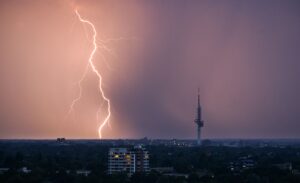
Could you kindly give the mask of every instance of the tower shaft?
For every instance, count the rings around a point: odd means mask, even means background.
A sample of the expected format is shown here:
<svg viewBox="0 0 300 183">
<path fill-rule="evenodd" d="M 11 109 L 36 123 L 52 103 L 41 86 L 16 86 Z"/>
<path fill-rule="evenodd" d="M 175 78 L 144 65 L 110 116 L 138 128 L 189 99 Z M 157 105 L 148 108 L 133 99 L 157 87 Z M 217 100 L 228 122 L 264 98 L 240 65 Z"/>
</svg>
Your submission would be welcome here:
<svg viewBox="0 0 300 183">
<path fill-rule="evenodd" d="M 201 129 L 200 125 L 197 125 L 197 145 L 201 145 L 202 144 L 201 141 Z"/>
</svg>

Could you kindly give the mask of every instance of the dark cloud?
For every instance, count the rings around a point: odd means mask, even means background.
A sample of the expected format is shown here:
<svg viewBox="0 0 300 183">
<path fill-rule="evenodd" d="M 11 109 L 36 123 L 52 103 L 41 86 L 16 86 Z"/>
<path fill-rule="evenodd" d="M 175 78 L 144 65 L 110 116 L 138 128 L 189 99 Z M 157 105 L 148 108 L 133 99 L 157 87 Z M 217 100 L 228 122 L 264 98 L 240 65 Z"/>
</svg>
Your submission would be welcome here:
<svg viewBox="0 0 300 183">
<path fill-rule="evenodd" d="M 103 136 L 109 138 L 127 137 L 132 138 L 147 136 L 155 138 L 192 138 L 196 135 L 193 120 L 195 113 L 197 87 L 201 89 L 201 100 L 205 125 L 203 134 L 205 138 L 237 137 L 246 138 L 275 137 L 299 137 L 300 73 L 299 51 L 300 45 L 300 3 L 296 1 L 166 1 L 159 0 L 150 1 L 76 1 L 83 16 L 94 22 L 100 37 L 125 37 L 130 38 L 108 44 L 117 54 L 116 58 L 106 52 L 107 61 L 112 69 L 108 68 L 99 55 L 96 56 L 97 65 L 103 74 L 106 92 L 111 99 L 113 108 L 112 129 L 106 128 Z M 13 2 L 1 2 L 1 20 L 3 29 L 0 30 L 1 41 L 0 46 L 1 50 L 0 59 L 1 86 L 0 137 L 5 138 L 22 137 L 31 138 L 64 136 L 76 138 L 97 138 L 97 125 L 94 114 L 101 99 L 95 87 L 97 82 L 91 73 L 85 81 L 83 100 L 76 106 L 76 114 L 66 121 L 62 120 L 72 99 L 76 95 L 77 89 L 74 83 L 81 75 L 91 47 L 80 24 L 75 19 L 72 6 L 64 2 L 45 1 L 22 4 Z"/>
</svg>

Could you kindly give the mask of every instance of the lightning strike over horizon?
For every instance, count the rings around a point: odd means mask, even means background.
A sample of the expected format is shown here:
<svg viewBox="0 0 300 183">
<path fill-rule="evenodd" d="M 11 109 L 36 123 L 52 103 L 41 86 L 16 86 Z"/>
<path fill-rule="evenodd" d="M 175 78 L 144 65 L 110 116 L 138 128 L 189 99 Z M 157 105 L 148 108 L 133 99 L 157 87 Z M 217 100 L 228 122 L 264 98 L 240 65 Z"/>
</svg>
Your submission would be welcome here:
<svg viewBox="0 0 300 183">
<path fill-rule="evenodd" d="M 79 95 L 72 102 L 69 109 L 68 114 L 70 114 L 74 109 L 75 104 L 81 99 L 82 93 L 82 88 L 81 84 L 83 81 L 90 67 L 92 71 L 98 78 L 99 83 L 98 86 L 99 92 L 104 101 L 107 103 L 107 114 L 104 119 L 101 123 L 98 129 L 98 133 L 100 140 L 102 137 L 102 130 L 103 128 L 107 123 L 110 127 L 109 122 L 109 121 L 111 114 L 111 107 L 109 98 L 107 98 L 104 91 L 103 92 L 102 83 L 102 77 L 100 73 L 97 69 L 93 61 L 94 57 L 95 54 L 98 48 L 97 39 L 97 32 L 95 27 L 93 23 L 88 20 L 82 18 L 77 9 L 75 9 L 75 12 L 80 22 L 84 23 L 82 24 L 87 24 L 92 30 L 93 34 L 92 39 L 93 49 L 88 59 L 88 63 L 82 76 L 78 82 L 79 91 Z M 103 41 L 100 41 L 100 48 L 108 50 L 110 49 L 105 46 Z M 99 118 L 99 114 L 101 110 L 101 105 L 97 111 L 97 115 L 96 116 L 97 122 L 100 122 Z"/>
</svg>

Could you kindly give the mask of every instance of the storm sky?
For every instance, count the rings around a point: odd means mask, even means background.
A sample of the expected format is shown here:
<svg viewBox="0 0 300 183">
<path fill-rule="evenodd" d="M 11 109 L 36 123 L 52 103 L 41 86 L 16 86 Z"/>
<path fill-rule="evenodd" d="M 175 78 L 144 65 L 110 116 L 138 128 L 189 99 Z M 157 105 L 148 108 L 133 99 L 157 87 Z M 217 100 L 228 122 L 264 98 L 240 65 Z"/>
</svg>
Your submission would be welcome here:
<svg viewBox="0 0 300 183">
<path fill-rule="evenodd" d="M 104 138 L 184 138 L 188 139 L 197 137 L 194 121 L 197 101 L 197 87 L 200 89 L 204 123 L 203 138 L 300 138 L 300 1 L 278 0 L 217 0 L 213 1 L 193 0 L 149 0 L 53 1 L 31 1 L 7 0 L 0 3 L 0 138 L 98 138 L 96 115 L 99 105 L 102 105 L 101 117 L 106 116 L 106 107 L 97 90 L 97 78 L 90 71 L 82 84 L 83 90 L 82 99 L 76 104 L 74 112 L 66 117 L 70 104 L 79 92 L 77 82 L 82 76 L 92 49 L 90 28 L 79 22 L 74 12 L 75 7 L 84 18 L 94 23 L 98 33 L 98 41 L 106 40 L 106 45 L 111 51 L 99 49 L 94 60 L 103 77 L 104 90 L 111 101 L 112 109 L 111 127 L 105 126 L 103 133 Z"/>
</svg>

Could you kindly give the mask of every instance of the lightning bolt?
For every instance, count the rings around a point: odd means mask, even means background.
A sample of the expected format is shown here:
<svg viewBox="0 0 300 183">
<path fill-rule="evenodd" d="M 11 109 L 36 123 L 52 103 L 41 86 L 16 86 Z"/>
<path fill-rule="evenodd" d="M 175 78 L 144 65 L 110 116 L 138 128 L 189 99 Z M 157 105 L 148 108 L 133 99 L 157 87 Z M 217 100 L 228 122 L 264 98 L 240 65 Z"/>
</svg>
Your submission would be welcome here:
<svg viewBox="0 0 300 183">
<path fill-rule="evenodd" d="M 84 23 L 82 24 L 87 24 L 92 30 L 93 34 L 92 39 L 93 49 L 88 59 L 88 63 L 82 76 L 78 82 L 79 92 L 79 93 L 78 97 L 73 100 L 70 106 L 70 108 L 68 114 L 70 114 L 74 109 L 75 104 L 81 99 L 82 93 L 82 88 L 81 84 L 85 78 L 86 75 L 89 69 L 89 67 L 96 76 L 97 76 L 98 80 L 98 86 L 99 92 L 104 101 L 107 103 L 107 114 L 102 122 L 101 123 L 100 118 L 99 114 L 101 110 L 101 105 L 99 108 L 96 115 L 97 119 L 97 122 L 100 122 L 100 124 L 98 131 L 99 137 L 101 140 L 102 136 L 102 130 L 107 123 L 110 127 L 109 122 L 109 120 L 111 116 L 111 106 L 109 98 L 106 96 L 102 86 L 102 77 L 100 73 L 97 69 L 93 61 L 94 60 L 94 56 L 98 48 L 97 39 L 97 32 L 95 27 L 93 23 L 88 20 L 82 18 L 77 9 L 75 9 L 75 12 L 80 22 Z M 109 51 L 111 50 L 104 45 L 104 41 L 100 41 L 99 46 L 103 49 Z"/>
</svg>

